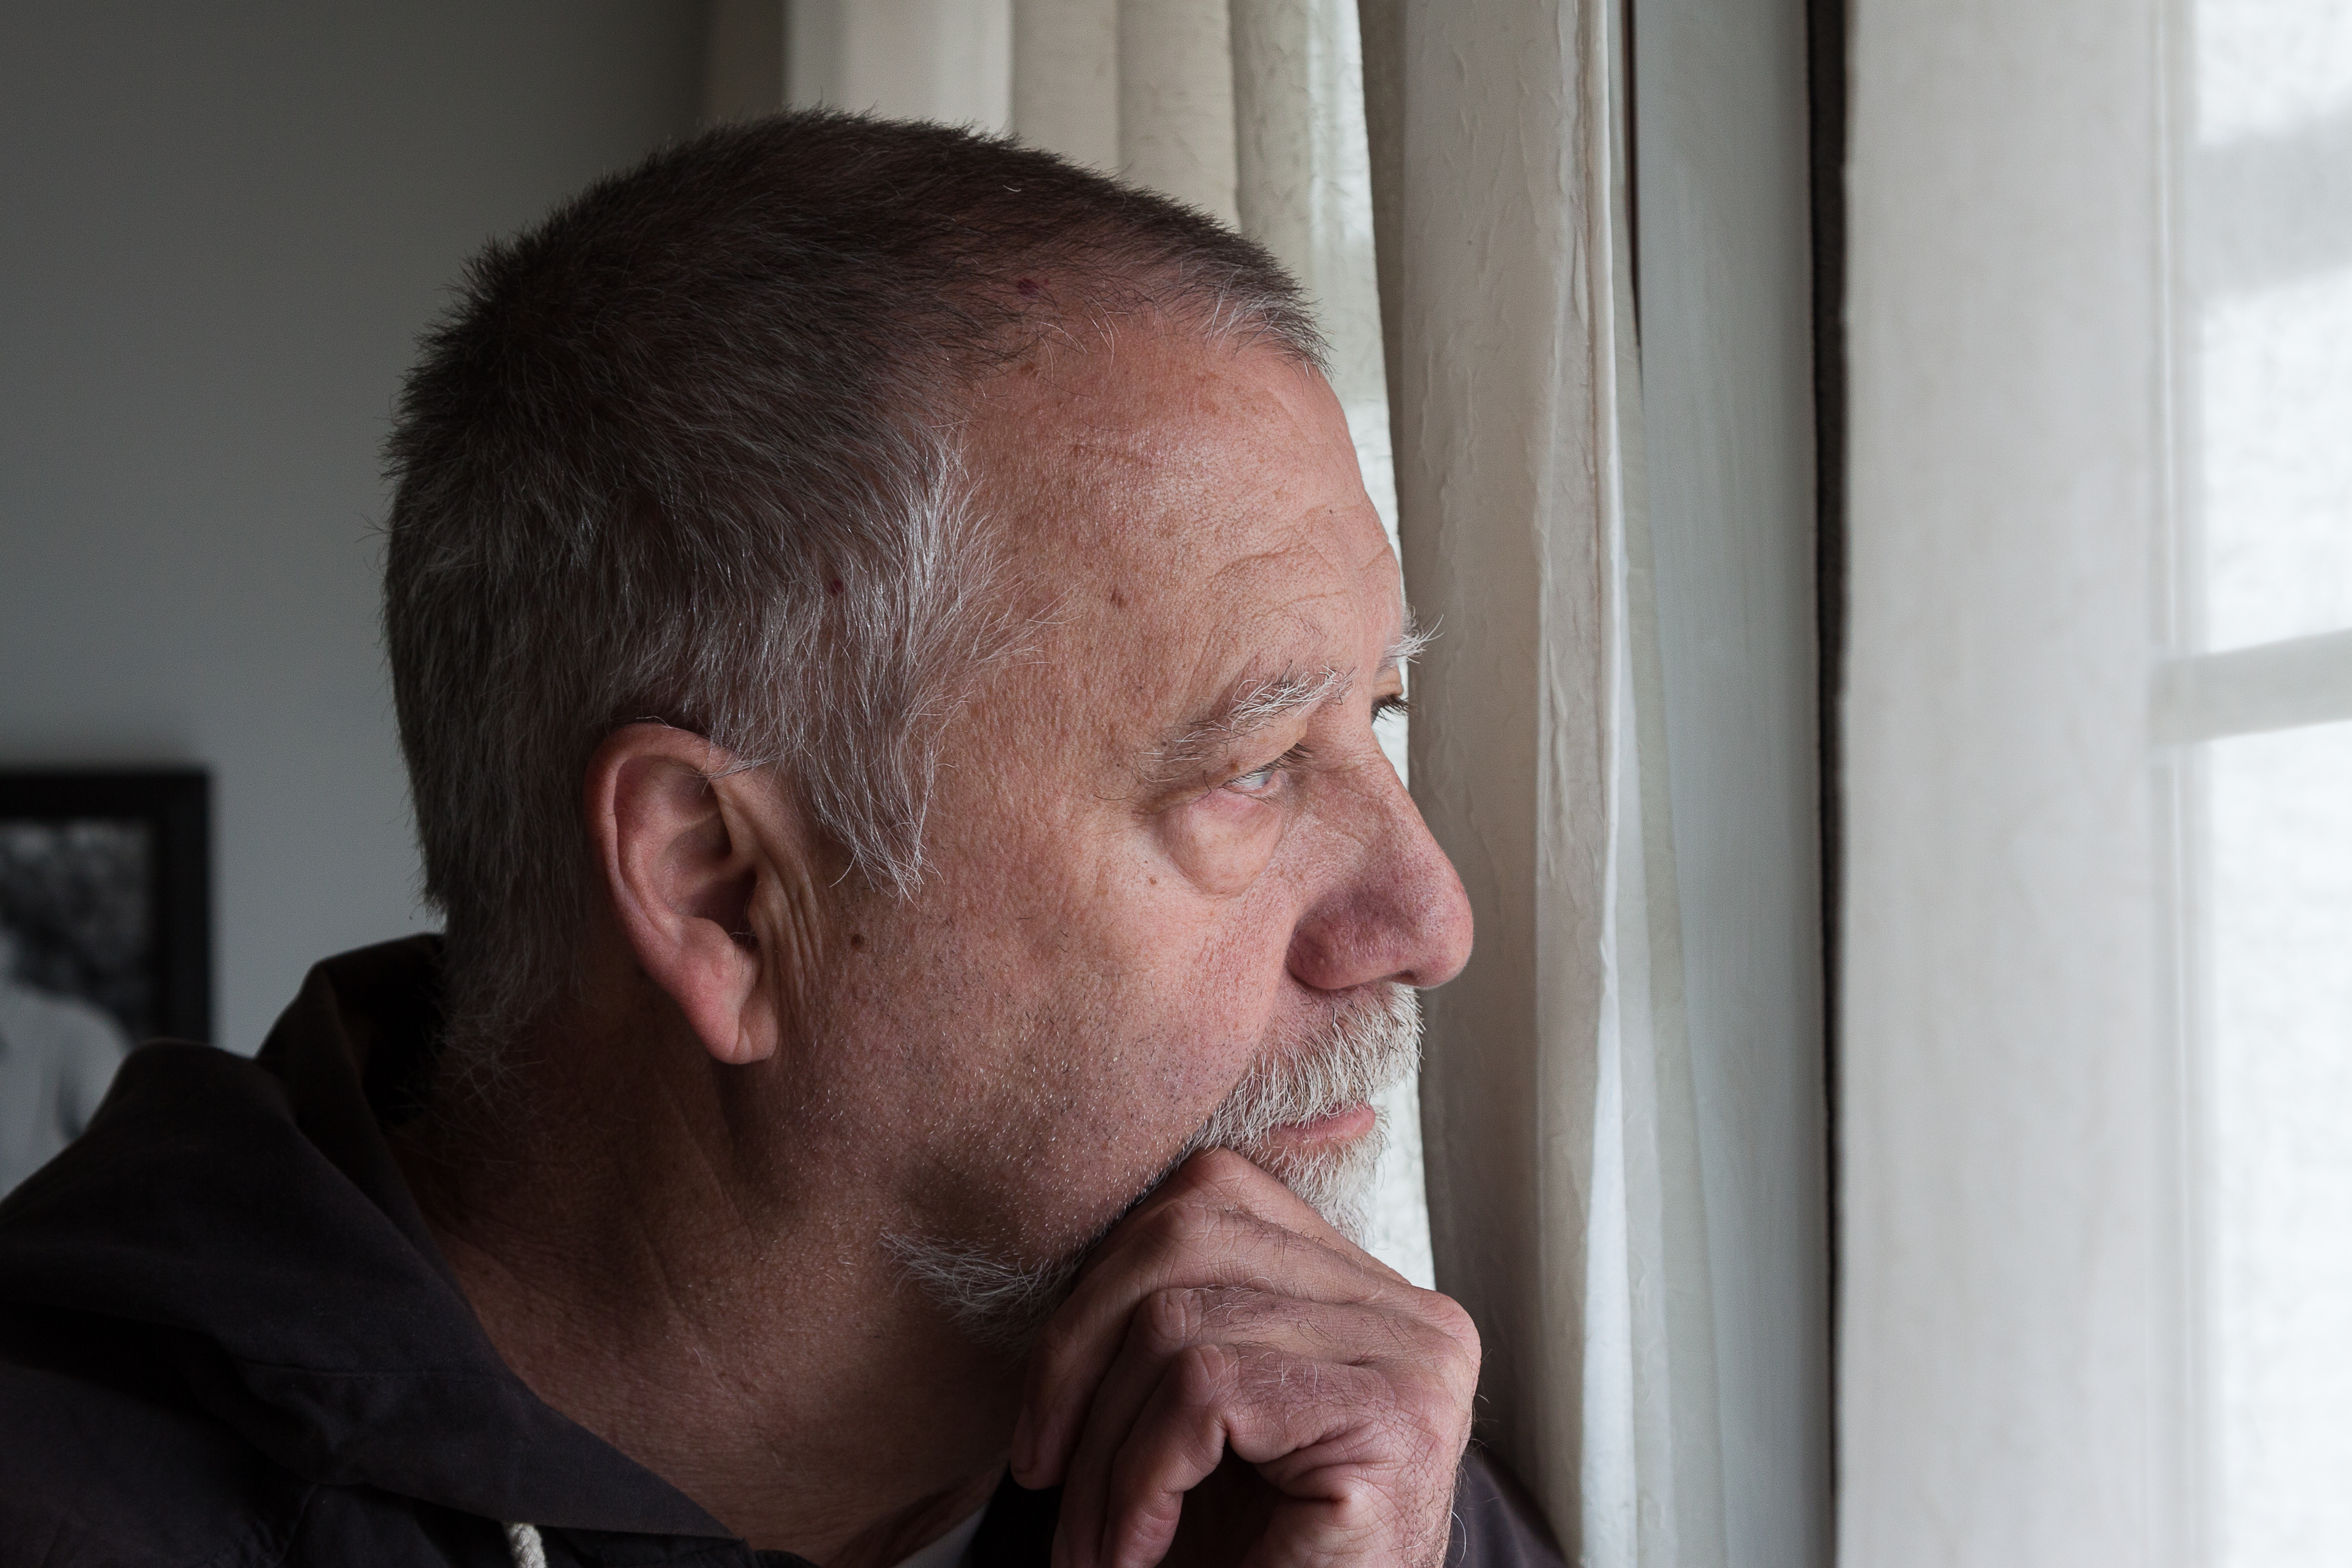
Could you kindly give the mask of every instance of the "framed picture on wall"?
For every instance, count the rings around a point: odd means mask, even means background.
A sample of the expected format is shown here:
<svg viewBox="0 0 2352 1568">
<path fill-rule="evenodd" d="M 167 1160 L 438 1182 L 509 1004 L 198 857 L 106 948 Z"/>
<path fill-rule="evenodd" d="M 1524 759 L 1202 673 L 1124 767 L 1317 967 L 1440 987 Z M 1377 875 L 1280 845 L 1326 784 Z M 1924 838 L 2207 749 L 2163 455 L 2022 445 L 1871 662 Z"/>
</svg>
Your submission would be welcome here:
<svg viewBox="0 0 2352 1568">
<path fill-rule="evenodd" d="M 205 1042 L 212 1033 L 208 775 L 198 770 L 0 773 L 0 1193 L 44 1163 L 85 1126 L 123 1055 L 137 1042 L 161 1036 Z"/>
</svg>

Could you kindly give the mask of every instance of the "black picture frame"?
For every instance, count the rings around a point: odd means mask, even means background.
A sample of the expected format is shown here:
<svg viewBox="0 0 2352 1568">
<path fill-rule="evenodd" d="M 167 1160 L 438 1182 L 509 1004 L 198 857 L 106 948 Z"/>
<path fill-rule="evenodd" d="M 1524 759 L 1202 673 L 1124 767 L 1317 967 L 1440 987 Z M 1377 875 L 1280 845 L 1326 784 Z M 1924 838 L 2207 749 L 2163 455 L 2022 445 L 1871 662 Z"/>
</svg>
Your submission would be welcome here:
<svg viewBox="0 0 2352 1568">
<path fill-rule="evenodd" d="M 105 995 L 90 994 L 103 987 L 58 984 L 114 1015 L 132 1041 L 163 1037 L 209 1043 L 213 1036 L 211 898 L 211 783 L 206 771 L 194 768 L 0 771 L 0 836 L 21 824 L 60 828 L 78 824 L 118 824 L 144 834 L 144 1001 L 138 987 L 117 984 Z M 19 919 L 43 919 L 39 910 L 26 914 L 26 894 L 0 884 L 0 921 L 8 919 L 11 898 L 17 900 Z M 11 865 L 0 857 L 0 883 L 5 885 Z M 51 941 L 70 940 L 51 931 L 37 934 Z"/>
</svg>

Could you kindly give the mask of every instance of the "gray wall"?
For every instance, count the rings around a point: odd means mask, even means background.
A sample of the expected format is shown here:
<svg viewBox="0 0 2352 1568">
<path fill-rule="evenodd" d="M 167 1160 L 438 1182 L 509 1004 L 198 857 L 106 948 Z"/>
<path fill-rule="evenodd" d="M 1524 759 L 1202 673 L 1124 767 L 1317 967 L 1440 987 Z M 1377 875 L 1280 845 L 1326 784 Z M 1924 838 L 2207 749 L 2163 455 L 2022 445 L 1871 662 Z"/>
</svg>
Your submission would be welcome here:
<svg viewBox="0 0 2352 1568">
<path fill-rule="evenodd" d="M 0 29 L 0 765 L 199 763 L 215 773 L 215 1013 L 221 1043 L 250 1051 L 315 957 L 421 927 L 415 863 L 376 623 L 381 444 L 400 374 L 467 255 L 590 179 L 691 128 L 700 87 L 704 6 L 675 0 L 405 0 L 372 5 L 95 4 L 9 5 Z"/>
</svg>

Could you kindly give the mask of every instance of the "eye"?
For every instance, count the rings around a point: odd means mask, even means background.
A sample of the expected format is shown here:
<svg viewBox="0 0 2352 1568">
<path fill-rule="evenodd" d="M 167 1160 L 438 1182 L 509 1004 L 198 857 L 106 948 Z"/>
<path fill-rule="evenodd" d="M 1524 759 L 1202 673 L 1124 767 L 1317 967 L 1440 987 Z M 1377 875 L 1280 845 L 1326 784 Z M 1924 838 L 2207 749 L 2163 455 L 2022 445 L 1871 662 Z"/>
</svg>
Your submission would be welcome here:
<svg viewBox="0 0 2352 1568">
<path fill-rule="evenodd" d="M 1271 791 L 1279 782 L 1284 770 L 1283 761 L 1278 760 L 1228 781 L 1223 787 L 1246 795 L 1263 795 Z"/>
<path fill-rule="evenodd" d="M 1402 694 L 1392 694 L 1379 699 L 1373 704 L 1371 717 L 1375 723 L 1390 719 L 1402 719 L 1410 714 L 1410 703 Z"/>
</svg>

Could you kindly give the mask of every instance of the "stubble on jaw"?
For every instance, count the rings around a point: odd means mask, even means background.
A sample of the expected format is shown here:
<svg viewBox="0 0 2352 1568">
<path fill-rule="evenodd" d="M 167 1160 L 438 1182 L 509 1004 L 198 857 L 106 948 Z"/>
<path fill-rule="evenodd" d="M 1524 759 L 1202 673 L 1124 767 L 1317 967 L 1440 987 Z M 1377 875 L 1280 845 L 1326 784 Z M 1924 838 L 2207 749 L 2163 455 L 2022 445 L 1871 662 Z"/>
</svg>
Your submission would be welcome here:
<svg viewBox="0 0 2352 1568">
<path fill-rule="evenodd" d="M 1087 1258 L 1102 1238 L 1188 1159 L 1205 1149 L 1227 1149 L 1244 1155 L 1280 1180 L 1335 1228 L 1360 1246 L 1366 1231 L 1370 1183 L 1387 1139 L 1386 1112 L 1381 1110 L 1371 1131 L 1344 1144 L 1300 1154 L 1276 1142 L 1276 1131 L 1377 1100 L 1419 1066 L 1421 1025 L 1417 993 L 1408 985 L 1389 981 L 1342 1005 L 1311 1042 L 1293 1051 L 1262 1056 L 1191 1138 L 1117 1214 L 1080 1246 L 1051 1258 L 1024 1260 L 987 1243 L 887 1234 L 882 1240 L 903 1274 L 972 1341 L 1013 1361 L 1020 1358 L 1068 1295 Z"/>
</svg>

